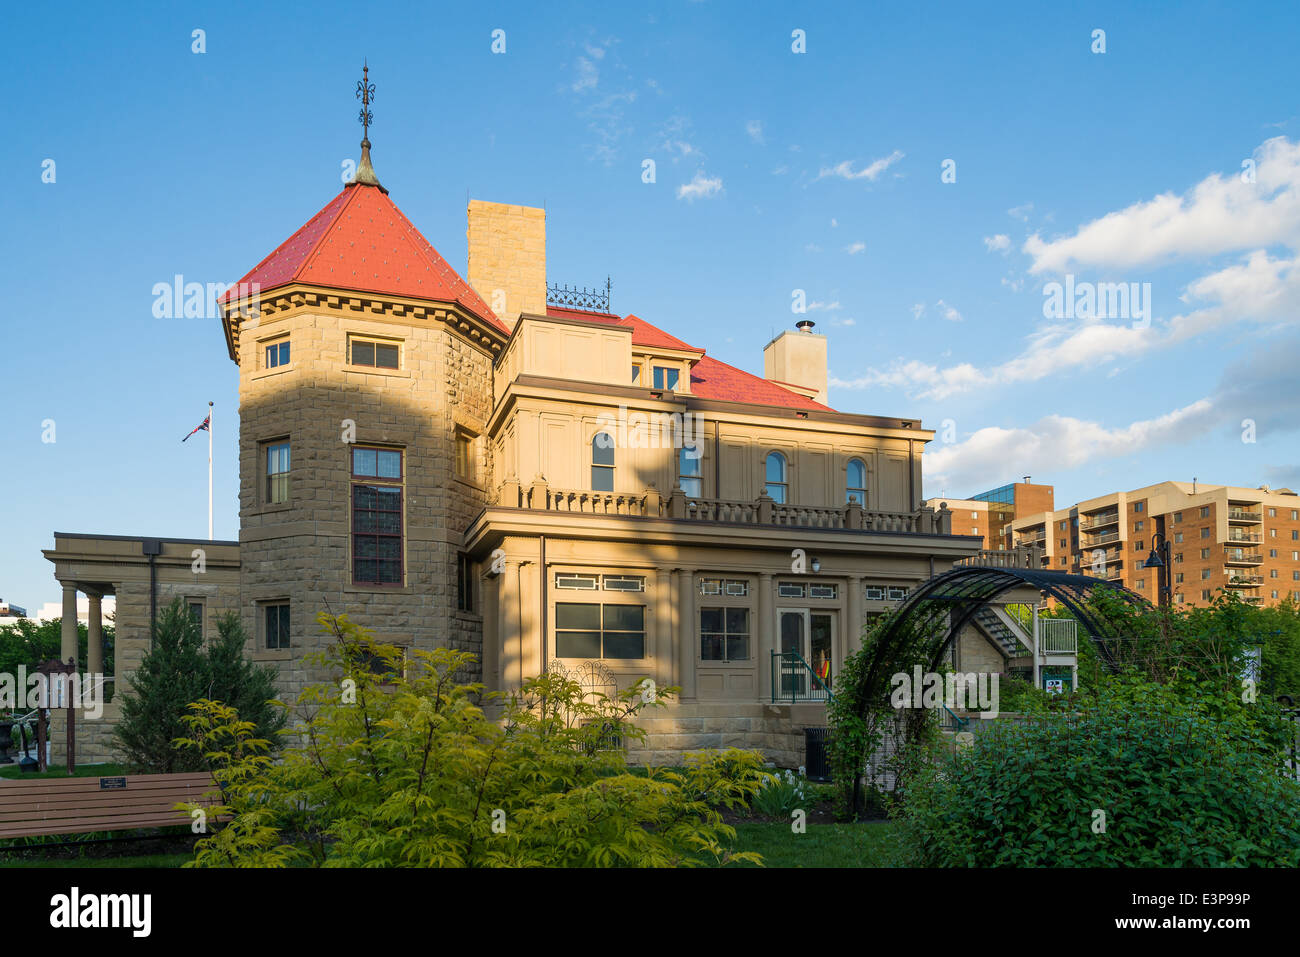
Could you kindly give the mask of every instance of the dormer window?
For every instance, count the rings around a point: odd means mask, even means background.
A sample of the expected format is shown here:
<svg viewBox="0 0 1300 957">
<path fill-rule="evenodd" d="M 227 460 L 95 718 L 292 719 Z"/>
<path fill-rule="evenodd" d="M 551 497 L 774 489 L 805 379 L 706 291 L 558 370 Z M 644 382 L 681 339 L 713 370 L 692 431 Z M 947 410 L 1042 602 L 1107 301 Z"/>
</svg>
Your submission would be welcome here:
<svg viewBox="0 0 1300 957">
<path fill-rule="evenodd" d="M 657 389 L 676 390 L 679 379 L 679 368 L 655 365 L 653 369 L 653 387 Z"/>
</svg>

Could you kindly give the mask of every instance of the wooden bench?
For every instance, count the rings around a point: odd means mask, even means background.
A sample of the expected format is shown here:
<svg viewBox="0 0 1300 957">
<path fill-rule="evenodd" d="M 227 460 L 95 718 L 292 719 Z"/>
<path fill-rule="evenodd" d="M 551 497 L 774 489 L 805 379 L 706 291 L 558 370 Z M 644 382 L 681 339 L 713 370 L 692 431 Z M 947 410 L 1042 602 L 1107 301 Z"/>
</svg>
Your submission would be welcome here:
<svg viewBox="0 0 1300 957">
<path fill-rule="evenodd" d="M 192 820 L 186 813 L 175 808 L 178 803 L 191 802 L 208 807 L 220 802 L 220 794 L 210 774 L 196 773 L 54 778 L 0 782 L 0 840 L 37 835 L 75 834 L 187 825 Z"/>
</svg>

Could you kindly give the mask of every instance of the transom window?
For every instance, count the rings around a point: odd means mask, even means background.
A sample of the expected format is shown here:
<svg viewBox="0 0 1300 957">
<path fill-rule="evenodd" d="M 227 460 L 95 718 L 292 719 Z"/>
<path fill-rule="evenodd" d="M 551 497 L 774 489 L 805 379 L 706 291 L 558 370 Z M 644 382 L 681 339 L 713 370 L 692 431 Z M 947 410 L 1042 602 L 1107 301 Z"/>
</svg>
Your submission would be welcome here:
<svg viewBox="0 0 1300 957">
<path fill-rule="evenodd" d="M 572 574 L 556 574 L 555 579 L 555 585 L 556 589 L 575 590 L 598 590 L 598 575 Z"/>
<path fill-rule="evenodd" d="M 700 593 L 707 596 L 714 595 L 726 595 L 730 597 L 744 597 L 748 595 L 749 582 L 742 580 L 732 580 L 713 578 L 700 579 Z"/>
<path fill-rule="evenodd" d="M 788 484 L 787 479 L 787 463 L 784 455 L 778 452 L 770 452 L 766 458 L 765 467 L 765 479 L 766 493 L 777 503 L 785 503 L 787 499 Z"/>
<path fill-rule="evenodd" d="M 748 608 L 705 608 L 700 609 L 701 660 L 730 662 L 750 660 L 750 613 Z"/>
<path fill-rule="evenodd" d="M 403 563 L 402 470 L 402 454 L 400 450 L 358 447 L 351 450 L 353 482 L 352 489 L 352 543 L 353 583 L 398 586 L 402 583 Z"/>
<path fill-rule="evenodd" d="M 265 368 L 269 369 L 287 365 L 290 360 L 290 342 L 287 338 L 265 345 Z"/>
<path fill-rule="evenodd" d="M 645 605 L 556 602 L 556 655 L 562 658 L 640 659 L 644 657 L 645 633 Z"/>
<path fill-rule="evenodd" d="M 614 487 L 615 452 L 613 438 L 606 432 L 598 432 L 592 439 L 591 448 L 592 452 L 591 487 L 593 491 L 612 492 Z"/>
<path fill-rule="evenodd" d="M 653 369 L 653 387 L 657 389 L 676 390 L 679 379 L 679 369 L 672 367 L 655 365 Z"/>
<path fill-rule="evenodd" d="M 702 497 L 702 450 L 697 446 L 688 447 L 684 445 L 679 451 L 678 459 L 679 465 L 679 484 L 685 494 L 690 497 L 697 498 Z"/>
<path fill-rule="evenodd" d="M 804 584 L 796 583 L 783 582 L 778 584 L 778 596 L 784 598 L 801 598 L 805 597 L 806 591 Z"/>
<path fill-rule="evenodd" d="M 846 504 L 855 504 L 866 507 L 866 466 L 861 460 L 855 458 L 849 461 L 846 471 Z M 971 513 L 973 519 L 976 513 Z"/>
<path fill-rule="evenodd" d="M 603 590 L 616 591 L 643 592 L 645 588 L 645 580 L 643 576 L 614 575 L 604 575 L 602 581 Z"/>
<path fill-rule="evenodd" d="M 349 361 L 350 365 L 397 370 L 400 364 L 400 343 L 396 342 L 350 336 L 348 341 L 349 349 Z"/>
<path fill-rule="evenodd" d="M 267 444 L 266 449 L 266 476 L 265 501 L 269 504 L 277 504 L 287 502 L 289 498 L 290 466 L 290 444 L 286 441 Z"/>
</svg>

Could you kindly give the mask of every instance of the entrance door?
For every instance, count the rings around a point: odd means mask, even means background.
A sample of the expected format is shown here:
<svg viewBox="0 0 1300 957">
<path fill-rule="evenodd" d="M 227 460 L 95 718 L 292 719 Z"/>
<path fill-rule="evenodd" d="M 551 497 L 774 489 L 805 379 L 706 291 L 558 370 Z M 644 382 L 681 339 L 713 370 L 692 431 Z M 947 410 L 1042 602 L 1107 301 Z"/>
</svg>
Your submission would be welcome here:
<svg viewBox="0 0 1300 957">
<path fill-rule="evenodd" d="M 783 697 L 801 697 L 807 694 L 807 675 L 794 655 L 807 660 L 809 628 L 809 611 L 805 609 L 777 609 L 778 619 L 779 650 L 782 656 L 776 665 L 779 678 L 779 694 Z"/>
<path fill-rule="evenodd" d="M 822 695 L 822 689 L 809 679 L 808 668 L 816 675 L 827 688 L 831 687 L 835 621 L 834 612 L 813 611 L 806 609 L 777 609 L 778 621 L 779 649 L 783 656 L 777 667 L 780 675 L 779 693 L 783 696 L 803 697 L 814 691 Z"/>
</svg>

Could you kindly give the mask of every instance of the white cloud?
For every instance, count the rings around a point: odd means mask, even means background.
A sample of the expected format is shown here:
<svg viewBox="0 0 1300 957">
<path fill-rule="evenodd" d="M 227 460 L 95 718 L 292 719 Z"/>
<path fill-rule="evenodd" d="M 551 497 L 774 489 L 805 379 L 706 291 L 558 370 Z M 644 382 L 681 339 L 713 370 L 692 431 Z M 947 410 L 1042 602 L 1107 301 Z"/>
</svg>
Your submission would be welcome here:
<svg viewBox="0 0 1300 957">
<path fill-rule="evenodd" d="M 911 308 L 914 319 L 920 319 L 924 313 L 926 308 L 924 303 L 915 303 Z"/>
<path fill-rule="evenodd" d="M 1034 203 L 1027 203 L 1007 210 L 1008 215 L 1023 222 L 1027 221 L 1034 207 Z"/>
<path fill-rule="evenodd" d="M 983 242 L 988 251 L 995 251 L 1006 252 L 1010 247 L 1011 243 L 1010 236 L 1003 234 L 997 234 L 992 236 L 984 237 Z"/>
<path fill-rule="evenodd" d="M 771 172 L 772 175 L 785 175 L 789 170 L 789 166 L 782 164 L 773 169 Z"/>
<path fill-rule="evenodd" d="M 1278 136 L 1263 143 L 1253 154 L 1254 182 L 1244 182 L 1241 171 L 1211 174 L 1181 196 L 1169 192 L 1108 214 L 1083 225 L 1072 235 L 1048 242 L 1035 232 L 1025 243 L 1022 250 L 1033 257 L 1032 272 L 1061 272 L 1077 266 L 1130 268 L 1187 257 L 1210 257 L 1224 253 L 1283 244 L 1295 250 L 1300 239 L 1300 145 Z"/>
<path fill-rule="evenodd" d="M 846 160 L 833 167 L 823 167 L 816 178 L 818 180 L 831 176 L 835 176 L 848 180 L 866 179 L 873 182 L 886 170 L 905 156 L 901 151 L 896 150 L 888 156 L 877 160 L 862 169 L 854 171 L 852 161 Z"/>
<path fill-rule="evenodd" d="M 841 309 L 841 305 L 838 300 L 827 302 L 818 301 L 814 300 L 806 305 L 807 311 L 833 311 Z"/>
<path fill-rule="evenodd" d="M 855 255 L 864 252 L 866 248 L 866 244 L 861 241 L 856 241 L 845 247 L 845 251 L 850 255 Z"/>
<path fill-rule="evenodd" d="M 720 177 L 708 177 L 701 171 L 696 173 L 690 182 L 679 186 L 676 194 L 678 199 L 686 199 L 689 203 L 698 199 L 711 198 L 719 194 L 722 190 L 723 182 Z"/>
<path fill-rule="evenodd" d="M 830 221 L 831 228 L 838 228 L 838 223 L 837 219 L 833 217 Z"/>
<path fill-rule="evenodd" d="M 947 304 L 943 300 L 939 300 L 936 304 L 941 311 L 944 319 L 950 321 L 959 322 L 963 320 L 962 315 L 953 307 Z"/>
<path fill-rule="evenodd" d="M 746 123 L 746 131 L 751 140 L 757 144 L 764 145 L 765 141 L 762 122 L 758 120 L 751 120 Z"/>
<path fill-rule="evenodd" d="M 811 253 L 818 253 L 822 251 L 820 246 L 814 243 L 810 243 L 805 245 L 805 250 Z"/>
<path fill-rule="evenodd" d="M 831 319 L 831 326 L 851 327 L 856 325 L 856 319 L 849 317 L 839 319 Z"/>
<path fill-rule="evenodd" d="M 673 162 L 687 158 L 696 157 L 697 161 L 703 154 L 689 139 L 693 132 L 690 119 L 676 114 L 663 124 L 659 132 L 657 149 L 672 154 Z"/>
<path fill-rule="evenodd" d="M 1048 472 L 1077 467 L 1099 459 L 1119 457 L 1167 443 L 1186 441 L 1189 436 L 1202 433 L 1216 422 L 1213 403 L 1206 397 L 1154 419 L 1137 421 L 1122 427 L 1108 428 L 1098 422 L 1057 415 L 1046 416 L 1031 425 L 1017 428 L 988 427 L 977 430 L 965 441 L 947 445 L 931 443 L 924 455 L 923 467 L 927 482 L 950 488 L 978 488 L 1005 481 L 1005 476 Z"/>
<path fill-rule="evenodd" d="M 1022 278 L 1011 279 L 1004 277 L 999 281 L 1002 285 L 1010 288 L 1012 292 L 1018 292 L 1024 287 L 1024 279 Z"/>
<path fill-rule="evenodd" d="M 577 94 L 588 90 L 593 90 L 597 87 L 599 80 L 599 71 L 595 63 L 587 57 L 579 56 L 577 59 L 576 76 L 571 86 L 571 90 Z"/>
</svg>

